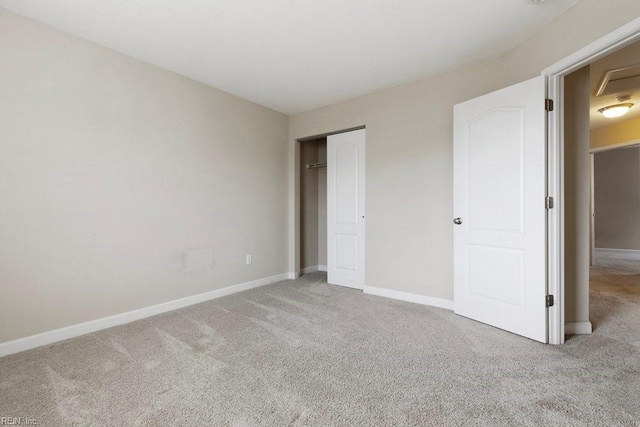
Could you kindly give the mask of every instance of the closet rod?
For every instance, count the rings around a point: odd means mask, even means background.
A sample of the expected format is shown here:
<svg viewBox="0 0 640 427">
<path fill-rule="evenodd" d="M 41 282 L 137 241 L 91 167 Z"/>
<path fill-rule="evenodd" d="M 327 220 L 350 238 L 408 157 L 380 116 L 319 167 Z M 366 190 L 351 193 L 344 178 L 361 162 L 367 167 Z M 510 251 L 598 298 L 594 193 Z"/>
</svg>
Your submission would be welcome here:
<svg viewBox="0 0 640 427">
<path fill-rule="evenodd" d="M 314 163 L 306 164 L 306 169 L 313 169 L 325 167 L 327 166 L 327 163 L 325 162 L 323 163 Z"/>
</svg>

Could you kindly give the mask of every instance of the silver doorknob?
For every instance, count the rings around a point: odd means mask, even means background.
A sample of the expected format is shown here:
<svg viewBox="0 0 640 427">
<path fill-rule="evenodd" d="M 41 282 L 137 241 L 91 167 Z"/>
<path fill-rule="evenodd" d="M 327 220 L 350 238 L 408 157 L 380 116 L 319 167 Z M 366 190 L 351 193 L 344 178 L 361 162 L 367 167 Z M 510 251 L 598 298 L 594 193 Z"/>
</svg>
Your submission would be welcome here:
<svg viewBox="0 0 640 427">
<path fill-rule="evenodd" d="M 459 225 L 463 224 L 462 223 L 462 219 L 458 217 L 453 220 L 454 224 Z"/>
</svg>

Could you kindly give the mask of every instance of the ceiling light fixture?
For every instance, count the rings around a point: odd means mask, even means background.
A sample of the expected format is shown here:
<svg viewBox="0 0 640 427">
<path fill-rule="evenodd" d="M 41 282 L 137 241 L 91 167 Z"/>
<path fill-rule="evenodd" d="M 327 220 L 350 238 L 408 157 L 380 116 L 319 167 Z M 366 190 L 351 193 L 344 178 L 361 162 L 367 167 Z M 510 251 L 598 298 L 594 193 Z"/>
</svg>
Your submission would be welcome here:
<svg viewBox="0 0 640 427">
<path fill-rule="evenodd" d="M 618 104 L 605 107 L 598 110 L 604 117 L 609 118 L 616 118 L 621 117 L 628 113 L 630 109 L 635 104 L 631 103 L 625 103 L 621 104 Z"/>
</svg>

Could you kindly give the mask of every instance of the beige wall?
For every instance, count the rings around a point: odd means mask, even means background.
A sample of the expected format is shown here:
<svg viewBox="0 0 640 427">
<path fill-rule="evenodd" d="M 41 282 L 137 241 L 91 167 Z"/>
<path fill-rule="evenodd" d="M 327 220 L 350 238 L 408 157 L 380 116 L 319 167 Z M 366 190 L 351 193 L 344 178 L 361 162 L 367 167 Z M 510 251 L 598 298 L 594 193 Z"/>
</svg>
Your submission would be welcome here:
<svg viewBox="0 0 640 427">
<path fill-rule="evenodd" d="M 452 105 L 539 74 L 542 69 L 640 15 L 638 0 L 585 0 L 509 54 L 442 75 L 290 117 L 285 116 L 10 13 L 0 9 L 0 195 L 3 201 L 0 207 L 0 338 L 1 342 L 287 271 L 299 271 L 299 156 L 297 138 L 367 125 L 367 285 L 447 299 L 452 298 Z M 213 267 L 185 272 L 186 254 L 193 249 L 211 249 Z M 243 264 L 246 253 L 253 254 L 253 266 Z"/>
<path fill-rule="evenodd" d="M 267 109 L 0 9 L 0 286 L 0 343 L 18 338 L 236 284 L 287 272 L 287 116 Z M 213 262 L 196 263 L 195 271 L 185 271 L 188 250 L 210 249 Z M 253 265 L 245 266 L 245 254 L 253 254 Z"/>
<path fill-rule="evenodd" d="M 494 82 L 491 90 L 500 87 L 495 65 L 491 62 L 485 65 L 362 97 L 348 102 L 290 117 L 290 142 L 294 154 L 297 138 L 366 125 L 366 200 L 367 220 L 366 251 L 366 275 L 367 285 L 448 299 L 452 299 L 452 228 L 452 147 L 451 142 L 452 120 L 451 111 L 443 106 L 468 99 L 471 88 L 476 96 L 486 92 L 487 82 Z"/>
<path fill-rule="evenodd" d="M 594 176 L 595 186 L 594 190 L 595 212 L 595 244 L 597 248 L 629 249 L 640 250 L 640 148 L 633 148 L 615 149 L 594 154 Z"/>
<path fill-rule="evenodd" d="M 591 130 L 591 148 L 597 148 L 634 141 L 640 141 L 640 118 L 636 118 L 634 119 L 628 120 L 608 126 L 603 127 Z"/>
<path fill-rule="evenodd" d="M 590 91 L 589 87 L 590 67 L 587 66 L 565 77 L 565 116 L 564 137 L 565 141 L 564 152 L 565 168 L 564 183 L 565 205 L 565 315 L 566 321 L 581 322 L 589 321 L 589 275 L 590 253 L 590 192 L 589 185 L 590 171 L 589 146 L 590 126 L 589 122 L 590 104 Z"/>
<path fill-rule="evenodd" d="M 289 267 L 296 270 L 296 238 L 298 230 L 296 167 L 297 150 L 295 139 L 363 125 L 367 128 L 367 236 L 366 285 L 446 299 L 453 298 L 452 273 L 452 130 L 452 109 L 455 104 L 540 74 L 542 70 L 640 15 L 640 3 L 636 0 L 584 0 L 546 28 L 505 56 L 410 84 L 382 91 L 330 106 L 292 116 L 290 120 L 289 141 L 290 214 L 289 235 Z"/>
<path fill-rule="evenodd" d="M 582 0 L 580 3 L 555 20 L 549 25 L 505 56 L 503 66 L 504 84 L 512 84 L 539 75 L 542 70 L 635 19 L 640 17 L 640 3 L 636 0 Z"/>
</svg>

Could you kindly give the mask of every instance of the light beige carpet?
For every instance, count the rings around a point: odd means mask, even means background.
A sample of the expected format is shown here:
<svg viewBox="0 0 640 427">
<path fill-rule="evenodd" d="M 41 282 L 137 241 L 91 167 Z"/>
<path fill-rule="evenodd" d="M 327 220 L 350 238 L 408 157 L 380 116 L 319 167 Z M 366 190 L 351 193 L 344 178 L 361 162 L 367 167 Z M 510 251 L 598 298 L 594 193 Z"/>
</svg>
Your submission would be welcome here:
<svg viewBox="0 0 640 427">
<path fill-rule="evenodd" d="M 595 334 L 571 338 L 565 346 L 547 346 L 456 316 L 449 311 L 367 295 L 354 290 L 327 285 L 325 275 L 319 273 L 238 294 L 53 345 L 0 359 L 0 416 L 34 417 L 40 425 L 151 426 L 188 425 L 236 426 L 251 425 L 374 425 L 529 426 L 640 425 L 640 268 L 625 263 L 594 269 L 592 310 Z"/>
</svg>

